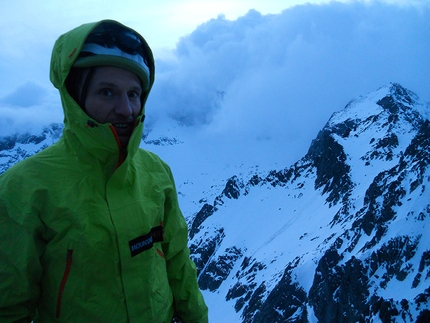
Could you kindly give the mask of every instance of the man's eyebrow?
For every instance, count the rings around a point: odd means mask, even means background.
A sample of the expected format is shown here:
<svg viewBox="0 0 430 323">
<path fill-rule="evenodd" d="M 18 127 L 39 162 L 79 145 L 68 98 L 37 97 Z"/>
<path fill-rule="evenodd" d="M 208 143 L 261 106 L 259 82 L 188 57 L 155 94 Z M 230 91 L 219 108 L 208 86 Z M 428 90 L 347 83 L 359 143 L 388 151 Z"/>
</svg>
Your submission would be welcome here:
<svg viewBox="0 0 430 323">
<path fill-rule="evenodd" d="M 141 91 L 142 93 L 143 90 L 141 86 L 140 85 L 136 85 L 131 88 L 136 91 Z"/>
<path fill-rule="evenodd" d="M 119 87 L 116 83 L 105 81 L 101 81 L 95 84 L 98 86 L 112 87 L 115 88 Z M 131 86 L 132 89 L 138 91 L 142 91 L 142 87 L 138 84 Z"/>
<path fill-rule="evenodd" d="M 116 87 L 118 86 L 114 83 L 103 81 L 99 81 L 101 82 L 97 82 L 96 85 L 99 86 L 115 87 Z"/>
</svg>

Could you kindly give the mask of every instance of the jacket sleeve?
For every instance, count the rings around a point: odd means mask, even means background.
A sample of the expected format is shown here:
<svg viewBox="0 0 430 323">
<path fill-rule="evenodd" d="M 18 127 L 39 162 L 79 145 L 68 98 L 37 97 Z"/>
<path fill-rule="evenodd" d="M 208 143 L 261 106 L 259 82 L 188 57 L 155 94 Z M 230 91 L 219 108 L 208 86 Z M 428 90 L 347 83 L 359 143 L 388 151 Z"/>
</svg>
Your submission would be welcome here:
<svg viewBox="0 0 430 323">
<path fill-rule="evenodd" d="M 26 199 L 20 198 L 25 193 L 20 189 L 19 180 L 12 177 L 8 183 L 4 174 L 0 179 L 0 322 L 8 323 L 11 322 L 30 322 L 35 315 L 36 311 L 36 303 L 39 296 L 39 284 L 42 273 L 42 267 L 39 258 L 41 254 L 41 245 L 38 241 L 36 233 L 40 227 L 40 223 L 38 217 L 32 219 L 22 202 Z M 28 204 L 31 197 L 28 197 L 27 202 Z"/>
<path fill-rule="evenodd" d="M 175 315 L 182 320 L 183 323 L 208 323 L 208 309 L 205 303 L 197 281 L 197 274 L 195 265 L 190 258 L 190 252 L 188 246 L 188 229 L 184 218 L 179 208 L 177 195 L 172 174 L 168 168 L 173 185 L 173 190 L 167 193 L 165 204 L 165 214 L 164 233 L 166 242 L 163 246 L 163 250 L 166 256 L 167 270 L 170 285 L 172 290 L 174 301 Z"/>
</svg>

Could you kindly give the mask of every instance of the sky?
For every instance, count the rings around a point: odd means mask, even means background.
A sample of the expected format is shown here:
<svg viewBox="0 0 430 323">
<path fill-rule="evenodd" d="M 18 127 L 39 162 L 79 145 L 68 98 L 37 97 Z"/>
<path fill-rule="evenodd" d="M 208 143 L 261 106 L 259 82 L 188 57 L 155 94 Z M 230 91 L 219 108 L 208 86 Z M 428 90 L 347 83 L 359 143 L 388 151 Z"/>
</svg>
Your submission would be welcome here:
<svg viewBox="0 0 430 323">
<path fill-rule="evenodd" d="M 115 19 L 139 31 L 147 40 L 157 57 L 161 58 L 168 54 L 169 50 L 173 49 L 180 38 L 189 34 L 201 24 L 222 14 L 228 19 L 234 19 L 245 14 L 251 9 L 259 10 L 262 14 L 277 13 L 290 6 L 307 2 L 303 0 L 173 0 L 146 1 L 134 0 L 125 0 L 121 1 L 109 0 L 77 0 L 66 2 L 51 0 L 38 1 L 32 0 L 19 0 L 9 1 L 0 1 L 0 11 L 2 15 L 0 22 L 0 44 L 2 44 L 0 70 L 0 96 L 10 91 L 10 85 L 23 84 L 22 77 L 44 84 L 49 66 L 50 52 L 55 41 L 61 34 L 81 24 L 104 19 Z M 315 0 L 320 4 L 328 0 Z"/>
<path fill-rule="evenodd" d="M 152 129 L 163 123 L 178 122 L 199 132 L 200 138 L 219 138 L 220 145 L 240 146 L 248 154 L 252 154 L 256 147 L 268 147 L 287 144 L 298 156 L 307 150 L 311 141 L 333 113 L 343 108 L 350 100 L 373 91 L 391 82 L 396 82 L 418 94 L 421 99 L 430 103 L 430 2 L 426 0 L 339 1 L 231 0 L 202 1 L 192 0 L 130 1 L 44 1 L 17 0 L 0 2 L 2 17 L 0 21 L 0 136 L 15 131 L 62 121 L 62 111 L 58 94 L 49 81 L 49 63 L 52 46 L 59 35 L 81 24 L 106 18 L 118 20 L 138 31 L 147 39 L 156 57 L 156 80 L 147 105 L 147 130 Z"/>
</svg>

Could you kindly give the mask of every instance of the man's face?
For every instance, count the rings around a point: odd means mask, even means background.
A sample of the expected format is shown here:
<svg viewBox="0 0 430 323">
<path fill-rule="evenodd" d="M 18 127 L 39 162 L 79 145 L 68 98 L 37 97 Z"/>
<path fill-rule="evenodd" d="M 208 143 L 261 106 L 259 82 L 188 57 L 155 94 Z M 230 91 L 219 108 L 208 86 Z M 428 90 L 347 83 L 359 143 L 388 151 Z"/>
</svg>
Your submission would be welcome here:
<svg viewBox="0 0 430 323">
<path fill-rule="evenodd" d="M 141 110 L 141 98 L 142 90 L 140 80 L 135 74 L 122 68 L 106 66 L 107 67 L 97 67 L 94 72 L 93 76 L 87 90 L 84 105 L 86 113 L 97 122 L 102 123 L 109 123 L 114 126 L 123 147 L 127 145 L 131 134 L 134 128 L 134 122 Z"/>
</svg>

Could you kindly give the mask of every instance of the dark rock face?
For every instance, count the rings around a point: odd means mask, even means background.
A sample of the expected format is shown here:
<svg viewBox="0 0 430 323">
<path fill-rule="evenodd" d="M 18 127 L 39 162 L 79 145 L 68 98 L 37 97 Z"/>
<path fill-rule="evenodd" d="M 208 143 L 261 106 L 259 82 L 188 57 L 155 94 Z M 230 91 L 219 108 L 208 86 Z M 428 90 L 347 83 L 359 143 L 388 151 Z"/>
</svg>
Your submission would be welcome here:
<svg viewBox="0 0 430 323">
<path fill-rule="evenodd" d="M 268 322 L 291 322 L 298 323 L 307 321 L 307 295 L 305 290 L 298 284 L 294 280 L 292 276 L 292 268 L 294 268 L 294 264 L 287 267 L 282 277 L 278 283 L 270 292 L 267 298 L 264 302 L 259 301 L 259 302 L 258 307 L 254 305 L 259 300 L 250 303 L 244 311 L 244 322 L 257 322 L 261 323 Z M 259 311 L 255 312 L 255 308 L 259 307 Z"/>
<path fill-rule="evenodd" d="M 208 262 L 206 267 L 199 277 L 199 284 L 202 289 L 207 289 L 211 291 L 217 290 L 221 284 L 229 275 L 237 259 L 239 259 L 242 255 L 242 251 L 235 247 L 225 249 L 222 254 L 214 259 L 212 259 Z"/>
<path fill-rule="evenodd" d="M 265 265 L 253 259 L 245 257 L 241 265 L 241 271 L 238 271 L 235 276 L 239 281 L 231 288 L 226 296 L 226 300 L 236 299 L 235 306 L 236 312 L 242 309 L 244 305 L 252 299 L 254 304 L 259 303 L 259 297 L 262 291 L 264 291 L 264 285 L 259 286 L 255 280 L 256 273 L 260 270 L 264 269 Z M 255 296 L 257 299 L 256 301 Z"/>
<path fill-rule="evenodd" d="M 189 234 L 190 238 L 192 239 L 196 233 L 198 233 L 200 229 L 200 225 L 209 217 L 215 212 L 215 207 L 209 204 L 205 203 L 201 210 L 195 216 L 190 229 Z"/>
<path fill-rule="evenodd" d="M 347 157 L 346 156 L 342 146 L 336 142 L 334 138 L 331 135 L 331 131 L 326 129 L 319 132 L 317 137 L 312 143 L 308 153 L 305 158 L 311 160 L 316 170 L 317 175 L 315 181 L 315 189 L 323 188 L 322 194 L 328 193 L 327 202 L 335 204 L 345 196 L 352 186 L 352 182 L 349 177 L 350 167 L 346 162 Z"/>
<path fill-rule="evenodd" d="M 314 283 L 309 293 L 309 303 L 313 306 L 316 316 L 323 322 L 357 322 L 362 321 L 363 316 L 367 316 L 369 311 L 366 301 L 369 295 L 368 287 L 369 280 L 362 262 L 354 257 L 350 258 L 345 264 L 339 266 L 340 256 L 335 250 L 329 250 L 321 259 L 317 268 L 314 279 Z"/>
<path fill-rule="evenodd" d="M 199 240 L 194 242 L 190 247 L 191 257 L 195 263 L 200 276 L 204 270 L 204 269 L 214 255 L 218 250 L 221 243 L 225 236 L 223 228 L 216 230 L 212 236 L 206 236 Z M 208 286 L 212 284 L 212 282 L 207 282 L 206 285 Z"/>
<path fill-rule="evenodd" d="M 144 143 L 148 145 L 163 146 L 170 146 L 175 145 L 183 143 L 182 142 L 175 138 L 171 138 L 167 137 L 164 136 L 153 140 L 146 140 L 146 136 L 144 134 L 142 138 L 144 142 Z"/>
</svg>

